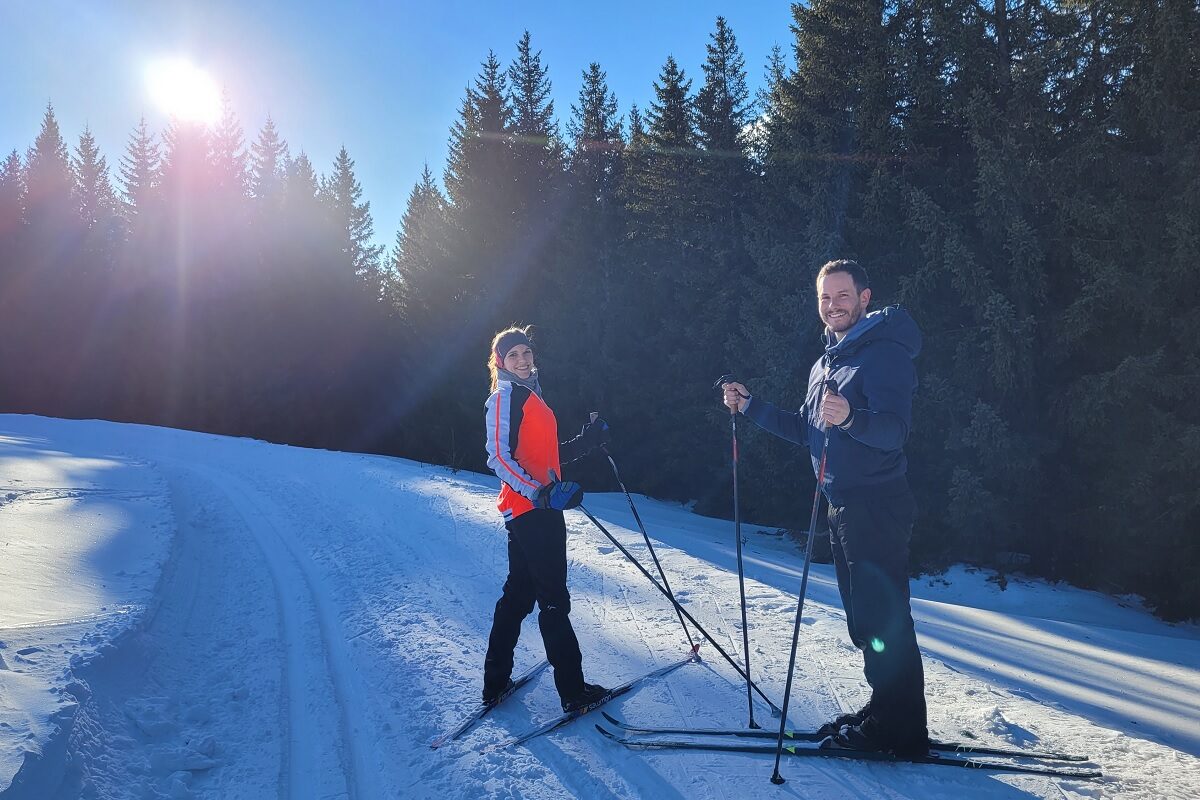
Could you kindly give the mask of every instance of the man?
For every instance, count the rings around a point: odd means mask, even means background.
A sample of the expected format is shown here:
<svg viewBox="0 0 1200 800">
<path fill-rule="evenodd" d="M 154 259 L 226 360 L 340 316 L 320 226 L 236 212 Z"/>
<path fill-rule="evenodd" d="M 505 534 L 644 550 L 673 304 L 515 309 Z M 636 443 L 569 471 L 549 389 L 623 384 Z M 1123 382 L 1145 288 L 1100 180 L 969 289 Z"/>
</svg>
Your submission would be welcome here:
<svg viewBox="0 0 1200 800">
<path fill-rule="evenodd" d="M 811 368 L 805 404 L 797 413 L 786 412 L 752 395 L 741 383 L 724 384 L 725 403 L 777 436 L 808 447 L 816 472 L 828 430 L 828 446 L 822 492 L 829 502 L 830 537 L 837 578 L 851 639 L 864 655 L 864 673 L 873 693 L 861 711 L 843 715 L 823 727 L 837 746 L 909 756 L 928 752 L 928 738 L 922 664 L 911 615 L 908 586 L 908 546 L 916 508 L 907 482 L 904 444 L 909 432 L 916 377 L 912 360 L 919 352 L 923 338 L 909 314 L 895 306 L 867 314 L 871 294 L 865 270 L 854 261 L 840 260 L 824 264 L 817 276 L 818 311 L 825 324 L 825 353 Z"/>
</svg>

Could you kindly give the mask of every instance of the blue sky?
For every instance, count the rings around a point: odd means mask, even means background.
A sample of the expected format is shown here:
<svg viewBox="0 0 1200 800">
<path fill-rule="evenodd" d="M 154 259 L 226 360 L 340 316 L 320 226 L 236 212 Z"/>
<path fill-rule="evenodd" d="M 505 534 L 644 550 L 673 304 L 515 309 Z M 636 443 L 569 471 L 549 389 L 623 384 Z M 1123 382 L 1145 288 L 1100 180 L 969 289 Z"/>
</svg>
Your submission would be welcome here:
<svg viewBox="0 0 1200 800">
<path fill-rule="evenodd" d="M 202 2 L 117 0 L 82 2 L 12 0 L 0 3 L 0 24 L 5 44 L 0 53 L 0 158 L 14 148 L 23 153 L 36 136 L 47 100 L 52 102 L 70 148 L 89 124 L 113 170 L 142 114 L 157 133 L 167 120 L 146 93 L 145 68 L 153 59 L 184 55 L 209 72 L 226 88 L 250 141 L 269 114 L 294 150 L 304 149 L 320 172 L 327 172 L 340 145 L 348 147 L 374 217 L 377 241 L 391 245 L 407 198 L 426 161 L 440 179 L 449 134 L 466 88 L 491 48 L 506 65 L 526 28 L 550 71 L 556 114 L 564 127 L 579 88 L 581 71 L 593 60 L 602 64 L 624 115 L 633 101 L 644 109 L 653 97 L 652 84 L 667 56 L 673 54 L 699 89 L 704 52 L 718 15 L 726 16 L 745 55 L 752 90 L 759 88 L 770 48 L 777 43 L 791 56 L 790 3 L 728 0 L 565 2 L 268 2 L 213 0 Z"/>
</svg>

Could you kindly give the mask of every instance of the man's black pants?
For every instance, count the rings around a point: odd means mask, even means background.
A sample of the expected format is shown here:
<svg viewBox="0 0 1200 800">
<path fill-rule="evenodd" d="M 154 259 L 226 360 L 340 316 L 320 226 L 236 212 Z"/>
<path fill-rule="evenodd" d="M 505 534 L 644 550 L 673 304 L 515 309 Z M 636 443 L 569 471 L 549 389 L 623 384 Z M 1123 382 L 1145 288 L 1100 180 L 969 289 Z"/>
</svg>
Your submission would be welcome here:
<svg viewBox="0 0 1200 800">
<path fill-rule="evenodd" d="M 869 733 L 897 747 L 927 738 L 927 713 L 924 693 L 923 668 L 911 614 L 908 575 L 909 541 L 917 507 L 905 480 L 881 487 L 857 491 L 829 508 L 830 537 L 838 584 L 852 641 L 864 654 L 865 676 L 872 689 L 869 719 L 864 723 Z"/>
<path fill-rule="evenodd" d="M 584 690 L 580 648 L 569 618 L 570 598 L 567 587 L 566 530 L 562 512 L 535 508 L 506 523 L 508 534 L 509 573 L 496 607 L 484 667 L 484 692 L 489 693 L 502 689 L 511 676 L 515 649 L 523 620 L 531 612 L 536 602 L 540 610 L 538 620 L 547 658 L 553 668 L 555 684 L 561 699 L 577 697 Z"/>
</svg>

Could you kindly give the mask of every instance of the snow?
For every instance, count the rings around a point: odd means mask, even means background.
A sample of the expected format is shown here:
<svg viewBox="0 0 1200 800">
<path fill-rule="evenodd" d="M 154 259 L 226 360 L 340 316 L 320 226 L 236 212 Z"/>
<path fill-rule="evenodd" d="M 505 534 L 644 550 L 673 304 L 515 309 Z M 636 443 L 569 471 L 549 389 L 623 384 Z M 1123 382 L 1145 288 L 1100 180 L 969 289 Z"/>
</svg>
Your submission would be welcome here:
<svg viewBox="0 0 1200 800">
<path fill-rule="evenodd" d="M 940 738 L 1089 754 L 1106 776 L 1097 781 L 814 759 L 784 761 L 785 785 L 770 785 L 771 756 L 627 750 L 599 736 L 596 713 L 521 747 L 483 753 L 483 748 L 558 714 L 551 676 L 546 671 L 460 740 L 434 752 L 427 744 L 476 705 L 490 615 L 506 570 L 505 538 L 494 504 L 496 479 L 392 458 L 309 450 L 145 426 L 0 414 L 0 798 L 326 798 L 789 797 L 975 798 L 1046 797 L 1194 798 L 1200 796 L 1200 629 L 1158 621 L 1132 601 L 1029 580 L 1010 580 L 1006 591 L 965 567 L 913 581 L 914 614 L 925 661 L 931 732 Z M 671 607 L 580 513 L 568 513 L 572 613 L 590 680 L 613 685 L 681 658 L 687 645 Z M 671 504 L 634 496 L 672 584 L 688 609 L 739 661 L 742 656 L 732 526 Z M 796 727 L 811 727 L 866 700 L 860 657 L 848 641 L 831 567 L 814 565 L 804 614 L 790 716 Z M 777 703 L 784 688 L 802 552 L 790 541 L 744 525 L 752 672 Z M 725 727 L 746 724 L 745 686 L 709 644 L 703 661 L 641 685 L 605 710 L 638 723 Z M 651 562 L 622 494 L 593 494 L 585 504 L 637 557 Z M 543 658 L 533 616 L 517 650 L 518 672 Z M 764 727 L 777 724 L 760 704 L 755 714 Z"/>
</svg>

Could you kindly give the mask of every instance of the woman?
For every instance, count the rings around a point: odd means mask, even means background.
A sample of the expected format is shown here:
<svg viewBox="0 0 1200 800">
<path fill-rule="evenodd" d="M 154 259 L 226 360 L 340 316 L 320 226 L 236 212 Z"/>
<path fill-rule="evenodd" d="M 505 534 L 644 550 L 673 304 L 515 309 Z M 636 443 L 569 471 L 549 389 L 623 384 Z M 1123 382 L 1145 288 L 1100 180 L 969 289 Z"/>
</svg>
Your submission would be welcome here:
<svg viewBox="0 0 1200 800">
<path fill-rule="evenodd" d="M 584 493 L 576 482 L 561 481 L 560 449 L 569 463 L 607 442 L 607 425 L 598 418 L 584 426 L 579 436 L 559 446 L 555 415 L 543 400 L 528 329 L 514 327 L 495 334 L 489 359 L 491 393 L 486 404 L 488 465 L 502 481 L 498 502 L 508 533 L 509 573 L 496 606 L 484 668 L 483 703 L 494 703 L 510 684 L 514 653 L 523 619 L 532 611 L 535 601 L 539 607 L 539 627 L 564 711 L 574 710 L 598 699 L 607 691 L 604 687 L 584 682 L 579 645 L 569 619 L 570 599 L 566 583 L 566 532 L 563 511 L 580 505 Z"/>
</svg>

